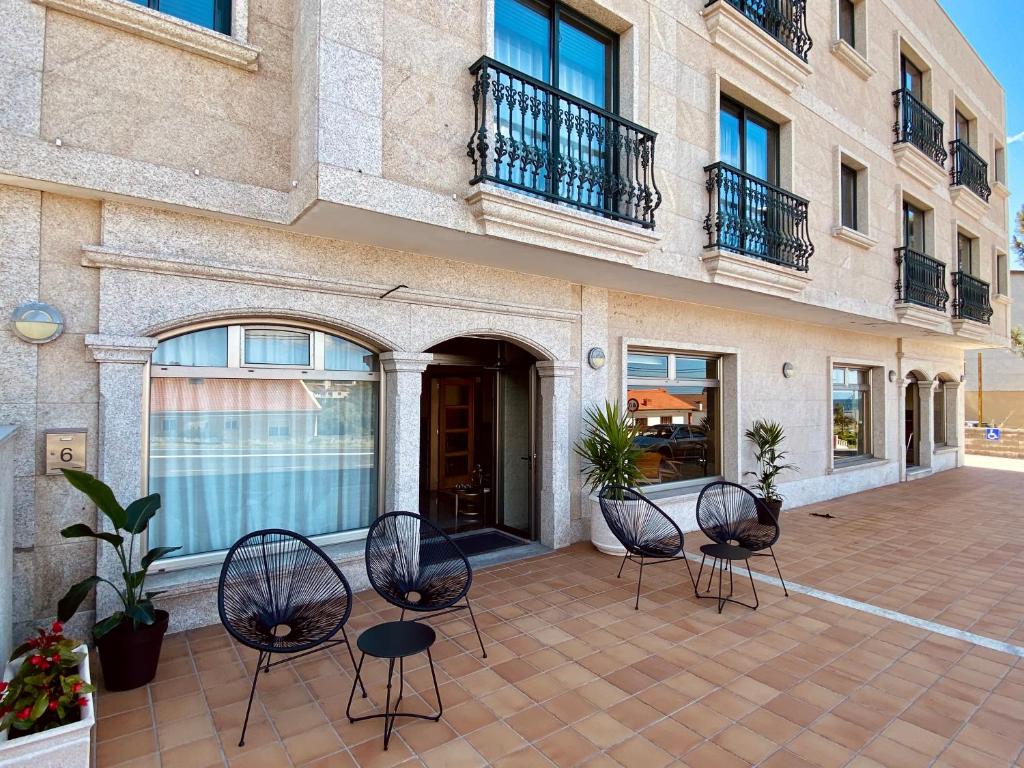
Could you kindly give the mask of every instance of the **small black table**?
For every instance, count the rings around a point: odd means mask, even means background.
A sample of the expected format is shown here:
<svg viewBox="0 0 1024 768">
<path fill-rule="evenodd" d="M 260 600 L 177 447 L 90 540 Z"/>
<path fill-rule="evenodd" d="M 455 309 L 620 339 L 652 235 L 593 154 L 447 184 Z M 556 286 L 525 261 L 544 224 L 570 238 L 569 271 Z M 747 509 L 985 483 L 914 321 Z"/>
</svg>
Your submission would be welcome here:
<svg viewBox="0 0 1024 768">
<path fill-rule="evenodd" d="M 718 612 L 721 613 L 726 602 L 732 602 L 756 610 L 760 604 L 749 564 L 749 560 L 752 555 L 751 551 L 742 547 L 726 543 L 713 543 L 700 546 L 702 557 L 701 567 L 695 585 L 695 596 L 702 599 L 718 599 Z M 753 606 L 733 598 L 733 582 L 732 565 L 733 561 L 745 561 L 755 600 Z M 716 567 L 719 567 L 718 590 L 717 596 L 699 594 L 699 586 L 705 562 L 708 555 L 714 559 L 709 574 L 708 588 L 704 592 L 710 592 L 712 579 Z M 722 592 L 723 570 L 729 570 L 729 594 L 723 598 Z"/>
<path fill-rule="evenodd" d="M 361 653 L 347 707 L 346 714 L 351 723 L 374 718 L 384 718 L 384 751 L 388 748 L 396 717 L 408 717 L 429 720 L 436 722 L 440 719 L 443 709 L 430 649 L 436 638 L 435 632 L 431 627 L 413 621 L 395 621 L 377 625 L 362 633 L 357 640 L 357 645 Z M 404 692 L 404 658 L 423 652 L 427 654 L 439 709 L 435 715 L 403 712 L 398 711 Z M 355 717 L 349 714 L 357 685 L 362 685 L 361 670 L 366 655 L 378 658 L 386 658 L 389 662 L 385 712 Z M 391 702 L 392 678 L 396 660 L 399 667 L 399 691 L 393 707 Z"/>
</svg>

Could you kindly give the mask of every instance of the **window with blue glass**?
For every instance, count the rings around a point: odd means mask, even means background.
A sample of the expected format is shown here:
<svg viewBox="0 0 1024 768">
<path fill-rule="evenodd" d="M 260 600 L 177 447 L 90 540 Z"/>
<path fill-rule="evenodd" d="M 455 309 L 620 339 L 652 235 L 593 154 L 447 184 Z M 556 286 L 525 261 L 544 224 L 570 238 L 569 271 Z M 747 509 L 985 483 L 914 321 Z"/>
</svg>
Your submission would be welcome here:
<svg viewBox="0 0 1024 768">
<path fill-rule="evenodd" d="M 226 35 L 231 35 L 231 0 L 131 0 L 135 3 L 183 20 L 211 29 Z"/>
<path fill-rule="evenodd" d="M 499 167 L 499 177 L 525 189 L 533 189 L 599 208 L 606 204 L 598 184 L 569 183 L 563 178 L 551 178 L 547 161 L 556 146 L 560 157 L 570 159 L 580 172 L 577 177 L 599 177 L 609 165 L 607 145 L 599 140 L 583 142 L 581 136 L 603 136 L 610 130 L 605 117 L 574 100 L 612 112 L 617 111 L 616 76 L 618 44 L 617 35 L 561 4 L 521 0 L 495 0 L 495 59 L 528 77 L 567 93 L 574 101 L 558 98 L 525 80 L 509 86 L 517 94 L 498 106 L 499 131 L 509 140 L 508 150 Z M 585 125 L 585 130 L 566 131 L 566 121 Z M 546 115 L 562 114 L 558 129 Z"/>
</svg>

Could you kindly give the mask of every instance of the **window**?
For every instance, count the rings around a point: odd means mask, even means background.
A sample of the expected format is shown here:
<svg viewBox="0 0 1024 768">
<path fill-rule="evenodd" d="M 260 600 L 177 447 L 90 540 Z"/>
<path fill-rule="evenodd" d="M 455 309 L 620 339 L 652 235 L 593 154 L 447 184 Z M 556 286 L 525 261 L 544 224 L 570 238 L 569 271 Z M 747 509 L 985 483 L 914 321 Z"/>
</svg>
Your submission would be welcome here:
<svg viewBox="0 0 1024 768">
<path fill-rule="evenodd" d="M 870 398 L 869 369 L 843 366 L 834 366 L 832 374 L 833 444 L 833 457 L 835 465 L 870 455 Z"/>
<path fill-rule="evenodd" d="M 971 126 L 970 121 L 958 108 L 955 112 L 954 128 L 955 134 L 954 138 L 961 141 L 968 146 L 972 146 L 971 133 Z"/>
<path fill-rule="evenodd" d="M 994 170 L 995 181 L 1006 184 L 1006 161 L 1005 148 L 1001 146 L 996 146 L 994 150 L 993 164 Z"/>
<path fill-rule="evenodd" d="M 957 232 L 957 245 L 958 267 L 959 270 L 975 277 L 980 277 L 977 260 L 977 255 L 973 239 L 962 232 Z"/>
<path fill-rule="evenodd" d="M 183 545 L 176 557 L 224 550 L 245 533 L 262 528 L 282 527 L 315 537 L 366 528 L 378 510 L 379 375 L 375 353 L 350 340 L 317 331 L 287 327 L 238 325 L 193 331 L 159 342 L 150 367 L 148 470 L 149 491 L 161 493 L 163 510 L 148 527 L 149 547 Z"/>
<path fill-rule="evenodd" d="M 175 17 L 216 31 L 226 35 L 231 35 L 231 0 L 130 0 L 136 3 Z"/>
<path fill-rule="evenodd" d="M 1008 259 L 1006 253 L 998 252 L 996 254 L 995 272 L 996 276 L 996 293 L 1003 296 L 1009 296 L 1008 281 Z"/>
<path fill-rule="evenodd" d="M 845 163 L 841 167 L 840 191 L 841 203 L 841 222 L 843 227 L 858 230 L 858 171 Z"/>
<path fill-rule="evenodd" d="M 779 182 L 779 128 L 777 124 L 723 95 L 720 110 L 720 160 L 746 173 L 776 186 Z"/>
<path fill-rule="evenodd" d="M 904 243 L 905 247 L 922 254 L 927 254 L 927 247 L 925 227 L 925 212 L 911 203 L 904 201 L 903 206 Z"/>
<path fill-rule="evenodd" d="M 933 441 L 935 447 L 946 446 L 946 425 L 945 414 L 946 400 L 944 382 L 939 379 L 936 389 L 933 394 Z"/>
<path fill-rule="evenodd" d="M 923 74 L 921 70 L 904 56 L 901 56 L 901 84 L 903 89 L 907 91 L 919 101 L 923 101 Z"/>
<path fill-rule="evenodd" d="M 706 482 L 720 474 L 721 454 L 720 425 L 720 359 L 696 354 L 630 350 L 627 356 L 627 407 L 638 431 L 633 444 L 643 451 L 638 462 L 643 477 L 642 484 L 674 487 L 688 483 Z"/>
<path fill-rule="evenodd" d="M 853 0 L 839 0 L 839 38 L 844 41 L 850 46 L 856 49 L 856 7 Z"/>
</svg>

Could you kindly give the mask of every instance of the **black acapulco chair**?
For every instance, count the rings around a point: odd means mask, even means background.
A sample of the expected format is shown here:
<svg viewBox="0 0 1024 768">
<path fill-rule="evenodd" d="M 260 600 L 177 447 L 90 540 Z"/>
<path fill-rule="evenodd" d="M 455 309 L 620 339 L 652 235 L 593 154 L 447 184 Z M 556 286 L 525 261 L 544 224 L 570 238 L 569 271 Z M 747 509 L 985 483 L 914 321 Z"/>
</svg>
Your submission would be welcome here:
<svg viewBox="0 0 1024 768">
<path fill-rule="evenodd" d="M 758 500 L 750 490 L 740 485 L 725 481 L 716 481 L 704 487 L 697 498 L 697 523 L 708 538 L 719 544 L 734 544 L 747 550 L 754 556 L 772 557 L 786 596 L 788 591 L 772 547 L 778 541 L 780 534 L 778 519 L 769 508 Z"/>
<path fill-rule="evenodd" d="M 344 628 L 352 609 L 352 592 L 348 582 L 336 564 L 318 547 L 302 535 L 284 529 L 266 529 L 247 534 L 231 547 L 222 568 L 218 588 L 218 608 L 221 620 L 230 635 L 242 644 L 259 652 L 239 744 L 243 747 L 246 730 L 259 675 L 270 671 L 271 667 L 341 644 L 346 645 L 355 671 L 354 656 Z M 270 660 L 275 653 L 287 656 L 274 662 Z"/>
<path fill-rule="evenodd" d="M 598 496 L 603 516 L 610 529 L 626 550 L 617 578 L 621 577 L 622 570 L 627 560 L 640 564 L 635 607 L 638 611 L 644 566 L 680 560 L 685 564 L 692 584 L 696 584 L 688 561 L 683 551 L 683 533 L 676 523 L 662 510 L 638 490 L 619 485 L 608 485 L 601 490 Z"/>
<path fill-rule="evenodd" d="M 469 561 L 452 539 L 430 521 L 415 513 L 396 511 L 379 516 L 371 525 L 366 541 L 365 559 L 369 581 L 375 591 L 389 603 L 402 609 L 401 619 L 405 620 L 406 611 L 423 615 L 412 620 L 419 621 L 461 610 L 468 610 L 484 659 L 487 655 L 468 596 L 473 574 Z"/>
</svg>

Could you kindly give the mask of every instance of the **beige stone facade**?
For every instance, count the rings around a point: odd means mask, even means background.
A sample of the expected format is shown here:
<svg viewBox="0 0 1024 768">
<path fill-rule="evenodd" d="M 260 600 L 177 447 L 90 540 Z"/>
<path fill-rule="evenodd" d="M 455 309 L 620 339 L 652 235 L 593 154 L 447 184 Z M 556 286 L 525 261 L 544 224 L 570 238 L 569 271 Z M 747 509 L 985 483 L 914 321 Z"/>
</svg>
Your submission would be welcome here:
<svg viewBox="0 0 1024 768">
<path fill-rule="evenodd" d="M 0 293 L 5 317 L 23 301 L 45 301 L 64 313 L 65 332 L 54 342 L 33 346 L 1 327 L 0 424 L 14 424 L 14 618 L 20 629 L 53 614 L 56 597 L 97 563 L 93 543 L 61 539 L 61 526 L 96 516 L 60 477 L 45 475 L 43 441 L 46 430 L 79 427 L 87 432 L 88 465 L 127 499 L 144 491 L 149 357 L 156 342 L 187 328 L 242 322 L 280 323 L 347 335 L 381 356 L 381 511 L 418 503 L 420 387 L 430 348 L 455 337 L 500 338 L 522 348 L 536 360 L 536 538 L 553 548 L 588 538 L 590 509 L 572 450 L 587 404 L 626 397 L 626 355 L 629 347 L 716 356 L 721 377 L 720 476 L 741 483 L 754 462 L 742 435 L 756 417 L 782 420 L 798 473 L 783 483 L 789 507 L 906 479 L 905 388 L 913 387 L 918 401 L 917 472 L 959 466 L 963 456 L 963 349 L 1008 342 L 1010 299 L 995 292 L 1007 247 L 1007 192 L 994 165 L 1005 142 L 1004 91 L 934 0 L 858 0 L 859 52 L 838 40 L 836 0 L 809 2 L 806 25 L 813 44 L 806 64 L 726 3 L 572 0 L 569 6 L 617 34 L 619 114 L 658 133 L 653 175 L 663 199 L 651 230 L 490 184 L 472 185 L 467 145 L 475 131 L 470 64 L 494 51 L 494 1 L 431 3 L 414 0 L 235 0 L 233 38 L 167 18 L 125 0 L 2 0 L 10 44 L 0 47 Z M 723 94 L 779 123 L 779 187 L 808 201 L 808 235 L 815 248 L 806 273 L 706 247 L 707 167 L 720 157 L 718 115 Z M 955 271 L 957 232 L 970 236 L 980 254 L 976 276 L 993 286 L 990 323 L 954 320 L 952 313 L 898 305 L 894 249 L 902 245 L 902 201 L 925 208 L 930 255 Z M 969 115 L 993 192 L 987 204 L 914 148 L 892 144 L 901 51 L 926 71 L 924 100 L 951 130 L 955 108 Z M 839 467 L 833 459 L 832 370 L 838 364 L 864 369 L 870 386 L 870 457 Z M 212 622 L 216 559 L 157 575 L 179 627 Z M 860 232 L 840 226 L 839 163 L 859 169 Z M 659 490 L 660 504 L 691 529 L 697 490 Z M 363 579 L 357 539 L 336 551 L 355 584 Z M 934 435 L 936 391 L 942 391 L 943 435 Z M 586 364 L 593 347 L 606 351 L 605 368 Z"/>
</svg>

